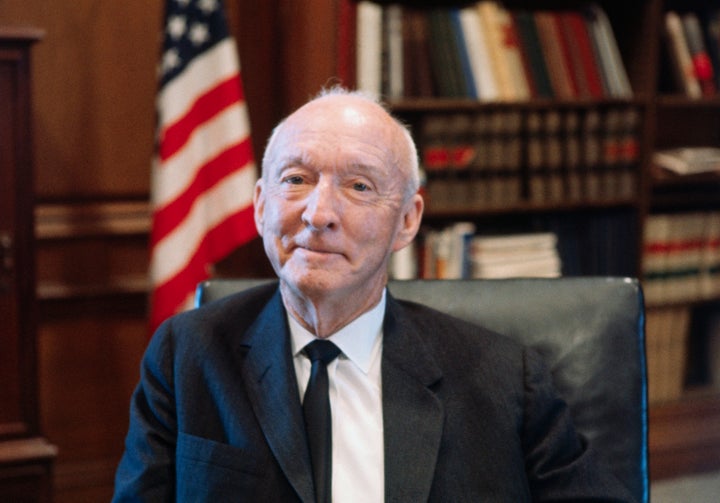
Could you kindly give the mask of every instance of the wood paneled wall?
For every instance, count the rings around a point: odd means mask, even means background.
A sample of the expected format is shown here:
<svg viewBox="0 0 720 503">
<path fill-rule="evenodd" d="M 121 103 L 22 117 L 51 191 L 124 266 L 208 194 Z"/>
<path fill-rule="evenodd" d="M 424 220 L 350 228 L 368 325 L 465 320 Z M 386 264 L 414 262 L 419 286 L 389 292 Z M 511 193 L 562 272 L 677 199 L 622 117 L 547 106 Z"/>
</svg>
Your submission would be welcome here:
<svg viewBox="0 0 720 503">
<path fill-rule="evenodd" d="M 102 0 L 47 1 L 43 0 L 0 0 L 0 25 L 41 27 L 46 35 L 33 52 L 33 109 L 36 204 L 36 256 L 39 304 L 39 397 L 42 431 L 59 449 L 55 472 L 55 502 L 108 502 L 112 489 L 112 479 L 126 430 L 129 397 L 137 379 L 139 361 L 146 344 L 147 236 L 150 220 L 148 200 L 150 163 L 154 136 L 155 71 L 158 54 L 164 0 L 127 0 L 119 3 Z M 230 26 L 238 41 L 256 156 L 259 160 L 267 137 L 276 122 L 331 80 L 334 32 L 335 0 L 225 0 Z M 257 239 L 222 263 L 219 270 L 226 275 L 269 276 L 271 272 Z"/>
</svg>

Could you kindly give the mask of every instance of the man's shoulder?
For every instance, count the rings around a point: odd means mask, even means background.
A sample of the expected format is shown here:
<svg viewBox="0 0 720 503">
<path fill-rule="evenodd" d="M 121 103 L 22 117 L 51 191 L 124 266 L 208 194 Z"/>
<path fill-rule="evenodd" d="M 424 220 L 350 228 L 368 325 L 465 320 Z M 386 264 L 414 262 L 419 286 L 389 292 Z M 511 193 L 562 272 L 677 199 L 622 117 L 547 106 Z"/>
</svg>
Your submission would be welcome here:
<svg viewBox="0 0 720 503">
<path fill-rule="evenodd" d="M 152 339 L 172 339 L 176 344 L 180 344 L 188 338 L 195 347 L 204 339 L 209 338 L 216 339 L 223 334 L 239 334 L 245 332 L 255 321 L 272 301 L 275 295 L 279 296 L 277 282 L 270 282 L 241 291 L 209 302 L 197 308 L 189 310 L 171 317 L 162 324 Z"/>
<path fill-rule="evenodd" d="M 219 322 L 229 317 L 240 317 L 247 320 L 249 314 L 258 315 L 278 291 L 278 281 L 267 281 L 269 282 L 243 290 L 209 302 L 195 309 L 183 313 L 176 318 L 178 323 L 198 323 Z"/>
</svg>

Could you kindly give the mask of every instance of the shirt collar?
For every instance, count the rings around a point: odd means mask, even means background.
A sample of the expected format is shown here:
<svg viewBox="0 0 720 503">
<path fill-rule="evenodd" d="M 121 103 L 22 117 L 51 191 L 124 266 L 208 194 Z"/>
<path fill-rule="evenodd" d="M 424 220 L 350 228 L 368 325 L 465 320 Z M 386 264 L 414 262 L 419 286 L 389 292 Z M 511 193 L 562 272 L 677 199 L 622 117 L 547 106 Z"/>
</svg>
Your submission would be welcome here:
<svg viewBox="0 0 720 503">
<path fill-rule="evenodd" d="M 327 338 L 338 346 L 345 357 L 349 359 L 364 372 L 368 373 L 373 356 L 380 347 L 383 320 L 385 312 L 386 296 L 386 289 L 383 289 L 380 301 L 377 305 L 354 320 Z M 306 345 L 316 338 L 313 334 L 304 328 L 289 312 L 287 315 L 291 337 L 291 348 L 295 358 Z"/>
</svg>

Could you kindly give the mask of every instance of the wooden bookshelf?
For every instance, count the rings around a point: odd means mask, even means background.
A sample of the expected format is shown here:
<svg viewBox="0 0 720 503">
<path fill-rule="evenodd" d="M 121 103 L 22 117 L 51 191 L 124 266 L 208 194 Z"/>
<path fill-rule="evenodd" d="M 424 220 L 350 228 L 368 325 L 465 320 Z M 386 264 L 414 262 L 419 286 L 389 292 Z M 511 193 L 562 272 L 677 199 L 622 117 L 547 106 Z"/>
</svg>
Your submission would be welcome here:
<svg viewBox="0 0 720 503">
<path fill-rule="evenodd" d="M 678 302 L 666 309 L 686 309 L 690 314 L 690 329 L 687 335 L 685 385 L 683 393 L 676 401 L 651 405 L 650 448 L 655 453 L 655 463 L 650 465 L 655 477 L 664 477 L 677 473 L 716 469 L 720 464 L 720 445 L 718 441 L 720 418 L 720 391 L 717 387 L 717 377 L 710 374 L 720 370 L 708 368 L 708 338 L 719 336 L 709 334 L 708 324 L 720 310 L 720 295 Z M 654 137 L 652 147 L 656 150 L 689 146 L 720 146 L 720 92 L 698 98 L 687 97 L 672 83 L 670 63 L 666 47 L 661 47 L 657 70 L 657 81 L 654 112 Z M 667 173 L 650 164 L 646 172 L 649 188 L 649 213 L 682 215 L 696 213 L 711 214 L 715 222 L 720 216 L 720 176 L 716 173 L 682 176 Z M 709 11 L 720 9 L 720 2 L 712 2 L 668 0 L 662 3 L 662 12 L 675 11 L 681 16 L 691 13 L 696 14 L 703 24 Z M 662 38 L 664 21 L 661 17 L 658 32 Z"/>
<path fill-rule="evenodd" d="M 391 109 L 410 125 L 416 137 L 427 115 L 460 113 L 479 115 L 502 111 L 514 111 L 526 116 L 531 113 L 606 110 L 616 107 L 631 107 L 641 116 L 637 133 L 638 154 L 634 164 L 636 185 L 630 197 L 605 196 L 595 199 L 566 200 L 537 202 L 524 197 L 484 207 L 446 208 L 433 209 L 431 204 L 425 220 L 429 225 L 440 226 L 461 220 L 470 220 L 483 226 L 531 228 L 544 219 L 587 221 L 617 214 L 633 232 L 613 242 L 612 246 L 632 258 L 630 268 L 604 270 L 608 274 L 630 274 L 643 278 L 643 232 L 648 216 L 658 212 L 709 211 L 720 210 L 720 188 L 716 174 L 682 178 L 659 176 L 652 163 L 652 154 L 656 149 L 687 145 L 720 145 L 720 95 L 695 100 L 684 97 L 666 85 L 668 79 L 663 30 L 665 12 L 670 9 L 686 11 L 712 5 L 720 7 L 720 2 L 672 0 L 648 0 L 620 3 L 604 0 L 598 2 L 609 18 L 632 89 L 632 96 L 625 98 L 534 99 L 505 102 L 472 100 L 457 98 L 395 98 L 388 100 Z M 702 392 L 687 389 L 677 400 L 650 405 L 651 470 L 653 477 L 665 477 L 720 466 L 720 445 L 714 440 L 697 449 L 699 438 L 706 434 L 714 439 L 718 435 L 711 425 L 718 424 L 717 411 L 720 404 L 720 391 L 701 385 Z M 296 85 L 287 96 L 311 95 L 338 75 L 338 55 L 342 53 L 336 39 L 323 53 L 301 54 L 285 63 L 284 71 L 297 76 L 312 59 L 312 73 L 304 73 L 300 90 Z M 347 0 L 314 0 L 306 5 L 305 18 L 333 19 L 331 30 L 336 34 L 342 5 Z M 539 1 L 512 0 L 504 3 L 508 8 L 559 10 L 577 8 L 584 2 L 556 0 Z M 322 38 L 303 31 L 303 38 L 287 45 L 311 46 L 319 41 L 328 44 L 327 31 Z M 399 2 L 410 7 L 438 6 L 439 2 L 408 1 Z M 680 302 L 680 306 L 694 311 L 698 305 L 697 301 Z M 593 244 L 587 244 L 582 253 L 594 254 Z M 298 98 L 289 100 L 290 109 L 303 102 Z M 527 180 L 521 181 L 526 190 Z"/>
</svg>

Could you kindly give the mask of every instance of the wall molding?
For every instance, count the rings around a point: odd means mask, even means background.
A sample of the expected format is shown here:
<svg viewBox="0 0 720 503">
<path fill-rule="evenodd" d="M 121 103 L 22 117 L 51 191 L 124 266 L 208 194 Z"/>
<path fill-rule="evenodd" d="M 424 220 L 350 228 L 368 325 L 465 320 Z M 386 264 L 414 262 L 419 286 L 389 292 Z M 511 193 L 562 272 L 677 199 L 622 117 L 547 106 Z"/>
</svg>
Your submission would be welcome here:
<svg viewBox="0 0 720 503">
<path fill-rule="evenodd" d="M 41 240 L 98 237 L 108 236 L 147 235 L 150 231 L 152 217 L 151 212 L 151 204 L 146 201 L 127 200 L 125 201 L 97 202 L 65 203 L 47 203 L 37 205 L 35 209 L 35 233 L 36 239 Z"/>
</svg>

